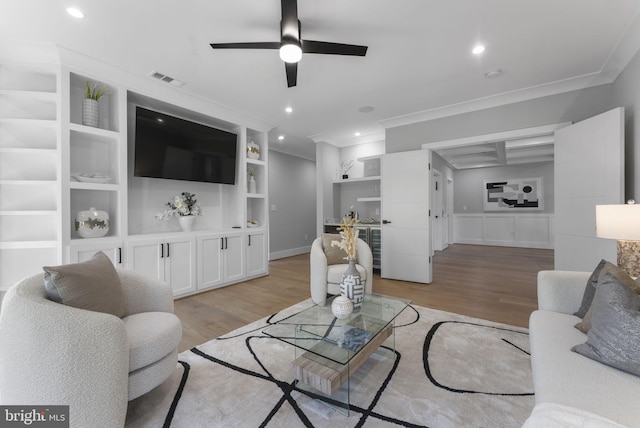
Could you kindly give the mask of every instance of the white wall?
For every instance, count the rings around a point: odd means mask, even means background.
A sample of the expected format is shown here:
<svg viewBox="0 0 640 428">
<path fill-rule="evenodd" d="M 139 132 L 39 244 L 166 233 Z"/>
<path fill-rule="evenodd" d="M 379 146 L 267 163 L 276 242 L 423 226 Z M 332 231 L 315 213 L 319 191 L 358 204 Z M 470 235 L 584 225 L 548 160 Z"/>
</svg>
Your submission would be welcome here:
<svg viewBox="0 0 640 428">
<path fill-rule="evenodd" d="M 270 242 L 270 260 L 304 253 L 310 251 L 310 245 L 316 235 L 316 164 L 311 161 L 271 150 L 269 154 L 269 202 L 271 207 L 275 206 L 276 210 L 270 212 L 269 220 Z"/>
</svg>

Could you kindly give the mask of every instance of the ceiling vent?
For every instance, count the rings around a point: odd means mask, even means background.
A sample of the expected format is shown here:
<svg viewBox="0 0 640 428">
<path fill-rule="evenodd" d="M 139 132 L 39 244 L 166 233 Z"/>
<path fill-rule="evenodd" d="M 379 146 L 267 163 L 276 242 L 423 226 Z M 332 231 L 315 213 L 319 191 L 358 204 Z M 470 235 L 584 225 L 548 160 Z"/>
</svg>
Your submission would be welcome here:
<svg viewBox="0 0 640 428">
<path fill-rule="evenodd" d="M 162 81 L 170 84 L 176 87 L 181 87 L 186 83 L 181 81 L 180 81 L 164 74 L 157 72 L 155 70 L 148 74 L 149 76 Z"/>
</svg>

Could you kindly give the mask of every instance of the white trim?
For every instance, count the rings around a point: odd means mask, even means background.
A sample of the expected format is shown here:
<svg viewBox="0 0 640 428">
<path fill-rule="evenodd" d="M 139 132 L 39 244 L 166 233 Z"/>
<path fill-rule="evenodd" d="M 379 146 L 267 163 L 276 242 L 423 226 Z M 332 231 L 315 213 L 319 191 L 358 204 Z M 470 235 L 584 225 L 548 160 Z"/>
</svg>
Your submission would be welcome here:
<svg viewBox="0 0 640 428">
<path fill-rule="evenodd" d="M 386 129 L 442 118 L 515 103 L 564 93 L 612 83 L 617 78 L 598 73 L 592 73 L 586 75 L 564 80 L 503 93 L 440 107 L 383 120 L 378 123 Z"/>
<path fill-rule="evenodd" d="M 296 248 L 275 252 L 271 252 L 269 255 L 269 261 L 298 255 L 308 253 L 311 251 L 311 246 L 304 247 Z"/>
<path fill-rule="evenodd" d="M 540 126 L 500 132 L 489 134 L 479 135 L 435 142 L 422 144 L 421 148 L 435 150 L 446 148 L 456 147 L 496 141 L 501 141 L 547 135 L 551 135 L 557 130 L 565 127 L 571 125 L 571 121 L 553 124 Z"/>
</svg>

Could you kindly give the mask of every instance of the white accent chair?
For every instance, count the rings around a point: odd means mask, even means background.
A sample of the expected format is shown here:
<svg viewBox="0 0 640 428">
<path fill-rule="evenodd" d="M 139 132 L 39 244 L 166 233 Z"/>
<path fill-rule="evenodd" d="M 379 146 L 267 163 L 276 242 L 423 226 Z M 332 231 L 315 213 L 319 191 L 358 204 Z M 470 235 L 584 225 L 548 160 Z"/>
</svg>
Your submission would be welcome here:
<svg viewBox="0 0 640 428">
<path fill-rule="evenodd" d="M 324 306 L 326 304 L 327 294 L 335 295 L 340 294 L 340 288 L 339 286 L 342 276 L 347 269 L 348 265 L 347 261 L 340 258 L 336 259 L 331 257 L 328 259 L 326 253 L 328 243 L 326 238 L 323 246 L 323 238 L 321 237 L 314 240 L 312 244 L 310 256 L 310 283 L 311 297 L 314 303 Z M 363 240 L 358 238 L 357 247 L 357 262 L 356 267 L 364 284 L 364 290 L 365 294 L 372 294 L 373 272 L 373 258 L 371 250 L 368 244 Z M 339 235 L 333 235 L 337 241 L 340 239 Z M 332 263 L 338 260 L 342 263 Z M 340 250 L 343 256 L 344 251 Z"/>
<path fill-rule="evenodd" d="M 126 315 L 121 319 L 111 314 L 80 309 L 48 300 L 41 273 L 27 278 L 10 288 L 3 300 L 0 315 L 0 403 L 7 405 L 70 405 L 70 427 L 122 427 L 125 422 L 128 401 L 141 396 L 165 381 L 177 367 L 177 348 L 182 336 L 181 322 L 173 313 L 173 298 L 171 290 L 167 284 L 140 275 L 132 271 L 120 270 L 118 274 L 124 294 Z"/>
</svg>

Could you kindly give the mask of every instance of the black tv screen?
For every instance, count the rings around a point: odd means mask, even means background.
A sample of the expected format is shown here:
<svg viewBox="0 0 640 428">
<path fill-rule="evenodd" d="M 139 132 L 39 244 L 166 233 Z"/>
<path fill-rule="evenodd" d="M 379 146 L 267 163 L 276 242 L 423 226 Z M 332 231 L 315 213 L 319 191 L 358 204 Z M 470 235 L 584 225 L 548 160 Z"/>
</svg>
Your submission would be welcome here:
<svg viewBox="0 0 640 428">
<path fill-rule="evenodd" d="M 136 107 L 134 176 L 229 184 L 235 184 L 237 135 L 233 133 L 200 124 L 139 107 Z"/>
</svg>

